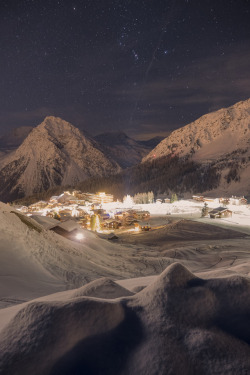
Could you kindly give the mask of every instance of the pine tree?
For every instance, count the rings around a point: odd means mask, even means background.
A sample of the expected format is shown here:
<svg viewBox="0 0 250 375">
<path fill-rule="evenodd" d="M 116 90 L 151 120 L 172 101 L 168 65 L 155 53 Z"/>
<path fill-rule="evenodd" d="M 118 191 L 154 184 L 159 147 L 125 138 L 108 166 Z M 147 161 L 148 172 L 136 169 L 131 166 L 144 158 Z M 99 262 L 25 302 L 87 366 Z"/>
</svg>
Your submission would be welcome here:
<svg viewBox="0 0 250 375">
<path fill-rule="evenodd" d="M 96 215 L 92 215 L 90 219 L 90 227 L 92 231 L 95 231 L 96 227 Z"/>
<path fill-rule="evenodd" d="M 173 193 L 171 197 L 171 198 L 170 202 L 173 203 L 176 201 L 178 201 L 178 198 L 176 193 Z"/>
<path fill-rule="evenodd" d="M 148 203 L 153 203 L 154 199 L 154 195 L 153 191 L 149 191 L 151 192 L 148 192 Z"/>
<path fill-rule="evenodd" d="M 208 205 L 205 201 L 203 208 L 202 207 L 201 217 L 204 217 L 208 215 Z"/>
</svg>

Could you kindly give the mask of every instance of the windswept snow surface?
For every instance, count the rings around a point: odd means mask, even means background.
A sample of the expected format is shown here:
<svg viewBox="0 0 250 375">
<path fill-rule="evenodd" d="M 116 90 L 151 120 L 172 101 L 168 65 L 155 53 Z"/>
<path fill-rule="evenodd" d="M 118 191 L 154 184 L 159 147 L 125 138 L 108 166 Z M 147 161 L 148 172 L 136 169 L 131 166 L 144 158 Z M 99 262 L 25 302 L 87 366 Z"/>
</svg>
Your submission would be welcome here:
<svg viewBox="0 0 250 375">
<path fill-rule="evenodd" d="M 62 290 L 75 288 L 85 284 L 90 281 L 105 276 L 111 276 L 119 278 L 124 278 L 139 274 L 144 266 L 140 266 L 135 271 L 132 260 L 128 261 L 127 267 L 123 267 L 124 260 L 118 256 L 124 249 L 100 238 L 94 233 L 80 229 L 85 237 L 81 243 L 73 242 L 62 237 L 53 232 L 44 230 L 39 224 L 30 218 L 23 216 L 25 224 L 10 206 L 0 203 L 0 223 L 1 227 L 0 234 L 0 307 L 6 306 Z M 150 271 L 155 272 L 153 265 Z"/>
<path fill-rule="evenodd" d="M 124 289 L 125 297 L 106 299 L 90 296 L 78 295 L 76 291 L 61 293 L 59 297 L 47 297 L 0 311 L 1 322 L 4 322 L 0 337 L 0 373 L 21 375 L 34 374 L 39 375 L 104 374 L 158 375 L 179 374 L 186 375 L 199 374 L 246 374 L 250 372 L 250 279 L 239 276 L 234 276 L 227 278 L 212 278 L 205 280 L 196 276 L 179 263 L 174 263 L 144 289 L 130 297 Z M 106 280 L 99 281 L 99 287 L 105 287 Z M 115 282 L 112 289 L 116 289 Z"/>
<path fill-rule="evenodd" d="M 231 228 L 237 230 L 243 226 L 250 233 L 250 205 L 241 205 L 229 204 L 225 207 L 232 211 L 232 217 L 225 218 L 219 219 L 211 219 L 201 218 L 201 211 L 204 206 L 204 202 L 196 201 L 192 199 L 182 199 L 173 203 L 166 203 L 138 204 L 133 204 L 132 202 L 130 207 L 126 207 L 126 205 L 121 202 L 115 202 L 103 204 L 103 208 L 109 211 L 117 211 L 125 208 L 149 211 L 152 216 L 167 216 L 171 215 L 178 216 L 188 217 L 192 219 L 201 219 L 202 222 L 206 222 L 212 224 L 227 225 L 233 227 Z M 212 202 L 207 202 L 209 211 L 222 205 L 216 197 Z M 148 221 L 150 222 L 150 218 Z"/>
<path fill-rule="evenodd" d="M 139 205 L 143 209 L 149 210 L 153 216 L 152 220 L 161 216 L 161 225 L 144 234 L 129 233 L 119 237 L 116 243 L 102 239 L 92 232 L 82 231 L 84 238 L 82 243 L 72 242 L 50 231 L 45 230 L 35 221 L 14 211 L 10 206 L 0 203 L 0 308 L 0 374 L 6 375 L 56 375 L 89 374 L 115 375 L 222 374 L 250 374 L 250 297 L 249 206 L 231 206 L 233 213 L 232 219 L 225 219 L 225 225 L 235 230 L 238 225 L 241 229 L 241 233 L 219 227 L 223 221 L 199 218 L 203 203 L 186 200 L 171 204 Z M 181 215 L 191 217 L 200 222 L 181 219 Z M 217 202 L 209 203 L 211 209 L 218 206 Z M 116 203 L 110 206 L 115 210 L 120 204 Z M 206 224 L 214 222 L 216 227 Z"/>
</svg>

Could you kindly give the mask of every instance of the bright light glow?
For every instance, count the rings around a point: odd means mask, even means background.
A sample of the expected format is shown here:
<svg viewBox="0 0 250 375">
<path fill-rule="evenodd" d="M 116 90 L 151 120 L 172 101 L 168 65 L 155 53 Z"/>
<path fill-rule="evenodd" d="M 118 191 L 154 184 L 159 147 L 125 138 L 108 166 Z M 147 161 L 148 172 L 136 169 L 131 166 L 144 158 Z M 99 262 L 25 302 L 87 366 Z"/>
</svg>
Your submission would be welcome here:
<svg viewBox="0 0 250 375">
<path fill-rule="evenodd" d="M 129 208 L 133 206 L 134 204 L 133 198 L 129 195 L 128 195 L 124 197 L 123 202 L 124 206 Z"/>
<path fill-rule="evenodd" d="M 85 236 L 81 233 L 77 233 L 76 235 L 76 239 L 79 240 L 83 239 L 84 237 Z"/>
</svg>

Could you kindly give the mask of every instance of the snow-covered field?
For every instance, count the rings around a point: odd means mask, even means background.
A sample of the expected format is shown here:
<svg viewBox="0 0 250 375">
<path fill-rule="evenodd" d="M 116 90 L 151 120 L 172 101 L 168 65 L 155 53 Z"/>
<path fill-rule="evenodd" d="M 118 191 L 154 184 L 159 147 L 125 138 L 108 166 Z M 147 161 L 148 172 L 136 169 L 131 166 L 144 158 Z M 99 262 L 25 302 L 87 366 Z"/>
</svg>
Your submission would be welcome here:
<svg viewBox="0 0 250 375">
<path fill-rule="evenodd" d="M 128 206 L 120 202 L 115 202 L 107 204 L 103 204 L 103 208 L 109 211 L 120 209 L 128 208 L 133 209 L 139 209 L 149 211 L 151 215 L 156 215 L 160 216 L 171 215 L 182 216 L 187 217 L 188 216 L 193 219 L 197 219 L 201 217 L 201 211 L 204 206 L 204 202 L 200 202 L 192 200 L 180 200 L 173 203 L 164 203 L 142 204 L 137 205 L 132 203 Z M 219 219 L 201 218 L 208 223 L 213 224 L 219 224 L 224 223 L 235 227 L 236 230 L 238 226 L 242 226 L 250 229 L 250 205 L 237 205 L 229 204 L 225 207 L 232 211 L 232 217 L 225 218 Z M 207 202 L 209 210 L 222 206 L 219 202 L 219 199 L 215 199 L 214 202 Z"/>
<path fill-rule="evenodd" d="M 84 238 L 80 243 L 70 241 L 50 231 L 45 230 L 31 218 L 17 216 L 11 207 L 0 203 L 0 346 L 0 374 L 23 375 L 31 374 L 42 375 L 101 374 L 132 375 L 157 374 L 250 374 L 250 239 L 246 234 L 250 225 L 250 210 L 248 206 L 227 206 L 233 213 L 232 218 L 218 219 L 200 218 L 203 203 L 185 200 L 169 204 L 152 204 L 135 206 L 150 212 L 152 216 L 162 218 L 162 227 L 146 233 L 134 234 L 127 233 L 115 242 L 106 240 L 87 230 L 83 230 Z M 221 227 L 222 223 L 235 230 L 239 227 L 244 228 L 240 234 Z M 119 208 L 115 202 L 107 208 L 115 210 Z M 220 206 L 215 202 L 208 205 L 211 209 Z M 198 223 L 181 217 L 196 219 Z M 205 223 L 213 223 L 217 227 L 211 227 Z"/>
</svg>

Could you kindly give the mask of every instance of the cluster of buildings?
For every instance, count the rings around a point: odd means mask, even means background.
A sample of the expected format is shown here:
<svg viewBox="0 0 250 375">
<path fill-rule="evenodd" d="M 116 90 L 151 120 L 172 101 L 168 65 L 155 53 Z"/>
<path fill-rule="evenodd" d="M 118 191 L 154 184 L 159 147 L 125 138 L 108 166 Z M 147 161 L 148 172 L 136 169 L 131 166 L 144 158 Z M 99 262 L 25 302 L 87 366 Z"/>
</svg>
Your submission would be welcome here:
<svg viewBox="0 0 250 375">
<path fill-rule="evenodd" d="M 226 207 L 228 206 L 226 205 L 245 205 L 248 203 L 247 199 L 243 196 L 239 197 L 235 196 L 233 196 L 229 198 L 222 197 L 218 199 L 213 198 L 205 197 L 201 195 L 193 195 L 192 198 L 197 201 L 202 202 L 204 202 L 204 206 L 205 205 L 203 209 L 202 216 L 207 216 L 209 215 L 211 219 L 220 218 L 232 217 L 232 211 Z M 209 211 L 207 206 L 208 202 L 215 202 L 219 199 L 219 203 L 223 206 L 220 206 Z"/>
<path fill-rule="evenodd" d="M 95 194 L 87 193 L 83 193 L 80 191 L 73 191 L 72 193 L 68 192 L 65 192 L 58 196 L 53 196 L 47 201 L 39 201 L 28 206 L 24 206 L 16 207 L 19 211 L 40 221 L 44 225 L 45 221 L 41 217 L 56 219 L 62 223 L 68 222 L 68 224 L 58 225 L 56 226 L 58 231 L 64 230 L 69 225 L 69 221 L 73 221 L 78 223 L 83 228 L 94 230 L 111 230 L 118 229 L 122 227 L 129 227 L 133 226 L 138 228 L 140 221 L 147 220 L 150 216 L 149 212 L 145 211 L 128 209 L 115 209 L 108 211 L 102 208 L 103 203 L 113 203 L 113 195 L 103 192 L 99 192 Z M 49 222 L 49 226 L 55 223 L 53 221 Z M 40 219 L 36 218 L 40 215 Z"/>
<path fill-rule="evenodd" d="M 247 199 L 243 196 L 239 197 L 235 196 L 233 196 L 230 198 L 223 197 L 219 198 L 219 203 L 223 204 L 224 205 L 232 204 L 235 205 L 244 205 L 248 203 Z M 205 197 L 201 195 L 194 195 L 193 194 L 192 199 L 201 202 L 213 202 L 217 201 L 218 198 L 215 198 Z"/>
</svg>

